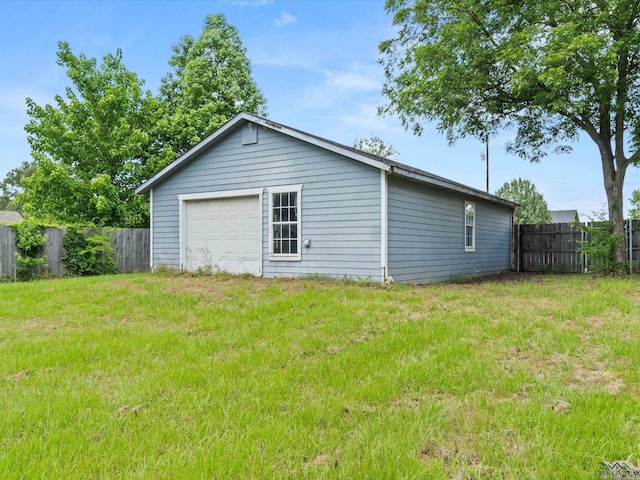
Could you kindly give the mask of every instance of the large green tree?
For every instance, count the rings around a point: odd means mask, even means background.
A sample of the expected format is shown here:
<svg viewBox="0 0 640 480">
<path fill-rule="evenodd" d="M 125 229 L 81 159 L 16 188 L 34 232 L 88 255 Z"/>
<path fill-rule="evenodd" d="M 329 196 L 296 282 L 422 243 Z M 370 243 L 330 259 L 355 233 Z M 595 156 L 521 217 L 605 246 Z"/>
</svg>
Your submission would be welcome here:
<svg viewBox="0 0 640 480">
<path fill-rule="evenodd" d="M 626 169 L 640 160 L 640 3 L 636 0 L 575 0 L 564 2 L 480 0 L 387 0 L 386 5 L 398 30 L 397 36 L 380 44 L 381 60 L 387 76 L 383 91 L 390 101 L 380 111 L 399 116 L 406 127 L 419 134 L 424 129 L 424 122 L 435 121 L 451 142 L 466 135 L 482 139 L 504 128 L 516 128 L 517 136 L 507 149 L 529 161 L 540 161 L 552 147 L 559 152 L 569 151 L 569 144 L 581 136 L 592 141 L 601 161 L 609 215 L 615 232 L 623 232 L 623 188 Z M 624 245 L 619 241 L 614 254 L 616 263 L 625 261 Z"/>
<path fill-rule="evenodd" d="M 206 16 L 202 31 L 197 39 L 185 34 L 172 48 L 173 53 L 169 62 L 172 69 L 161 81 L 159 100 L 162 106 L 164 115 L 158 126 L 163 154 L 175 157 L 185 152 L 237 114 L 243 111 L 265 116 L 265 99 L 252 77 L 252 70 L 237 29 L 228 23 L 222 14 Z"/>
<path fill-rule="evenodd" d="M 529 180 L 518 178 L 504 184 L 501 188 L 496 191 L 495 195 L 514 202 L 521 205 L 515 212 L 515 219 L 517 224 L 536 224 L 551 223 L 552 218 L 545 200 L 543 196 Z"/>
<path fill-rule="evenodd" d="M 66 88 L 65 97 L 56 94 L 54 105 L 39 106 L 31 99 L 27 99 L 27 111 L 31 119 L 25 127 L 36 168 L 33 174 L 21 181 L 26 190 L 17 196 L 17 202 L 26 213 L 67 223 L 82 223 L 126 227 L 142 226 L 148 223 L 148 201 L 134 193 L 136 187 L 155 172 L 157 166 L 148 164 L 147 159 L 154 140 L 150 133 L 161 116 L 156 100 L 149 91 L 143 91 L 143 81 L 124 67 L 121 51 L 105 55 L 99 68 L 95 58 L 88 58 L 82 54 L 75 56 L 66 42 L 59 42 L 56 63 L 64 68 L 72 85 Z"/>
</svg>

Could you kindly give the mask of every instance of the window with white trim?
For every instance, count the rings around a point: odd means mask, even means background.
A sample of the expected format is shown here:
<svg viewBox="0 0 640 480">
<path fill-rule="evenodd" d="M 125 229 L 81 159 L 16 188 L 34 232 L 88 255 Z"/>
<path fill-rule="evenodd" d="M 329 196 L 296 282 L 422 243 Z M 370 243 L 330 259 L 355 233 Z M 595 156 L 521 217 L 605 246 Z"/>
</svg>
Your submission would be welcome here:
<svg viewBox="0 0 640 480">
<path fill-rule="evenodd" d="M 275 187 L 269 188 L 269 259 L 274 260 L 301 260 L 301 231 L 300 227 L 301 199 L 301 193 L 302 185 Z"/>
<path fill-rule="evenodd" d="M 475 251 L 475 204 L 471 202 L 465 202 L 465 251 L 470 252 Z"/>
</svg>

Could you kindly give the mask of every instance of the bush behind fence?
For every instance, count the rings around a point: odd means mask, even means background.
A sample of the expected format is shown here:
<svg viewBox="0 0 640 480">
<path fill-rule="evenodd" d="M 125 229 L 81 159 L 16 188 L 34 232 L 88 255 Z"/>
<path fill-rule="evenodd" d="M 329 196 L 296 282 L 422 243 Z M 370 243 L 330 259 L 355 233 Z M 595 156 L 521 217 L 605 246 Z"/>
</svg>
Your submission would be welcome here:
<svg viewBox="0 0 640 480">
<path fill-rule="evenodd" d="M 149 270 L 150 262 L 150 230 L 142 228 L 123 228 L 121 229 L 105 229 L 110 231 L 111 245 L 116 251 L 115 261 L 117 270 L 121 272 L 140 272 Z M 42 230 L 47 236 L 43 254 L 47 256 L 46 261 L 49 268 L 49 273 L 54 276 L 64 276 L 67 272 L 62 259 L 64 252 L 62 242 L 67 230 L 64 226 L 59 228 L 46 228 Z M 12 228 L 6 225 L 0 225 L 0 277 L 14 277 L 16 261 L 14 254 L 18 251 L 15 245 L 16 235 Z"/>
<path fill-rule="evenodd" d="M 583 231 L 576 225 L 568 223 L 553 224 L 519 225 L 514 226 L 513 241 L 514 250 L 513 255 L 514 262 L 513 269 L 522 272 L 536 272 L 581 273 L 588 269 L 590 262 L 588 256 L 580 252 L 581 242 L 589 240 L 589 234 Z M 640 220 L 626 221 L 625 228 L 625 243 L 627 255 L 627 260 L 631 262 L 634 272 L 640 272 Z"/>
</svg>

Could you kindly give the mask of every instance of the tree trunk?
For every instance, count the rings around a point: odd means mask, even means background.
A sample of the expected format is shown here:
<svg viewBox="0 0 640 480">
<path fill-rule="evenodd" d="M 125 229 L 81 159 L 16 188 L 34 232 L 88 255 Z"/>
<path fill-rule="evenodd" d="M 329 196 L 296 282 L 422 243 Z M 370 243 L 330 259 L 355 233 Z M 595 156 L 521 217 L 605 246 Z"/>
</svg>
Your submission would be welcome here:
<svg viewBox="0 0 640 480">
<path fill-rule="evenodd" d="M 606 155 L 602 155 L 604 182 L 607 199 L 609 219 L 612 225 L 612 233 L 618 237 L 613 252 L 613 259 L 616 271 L 623 271 L 626 260 L 626 253 L 624 235 L 623 189 L 626 167 L 616 171 L 612 156 Z"/>
</svg>

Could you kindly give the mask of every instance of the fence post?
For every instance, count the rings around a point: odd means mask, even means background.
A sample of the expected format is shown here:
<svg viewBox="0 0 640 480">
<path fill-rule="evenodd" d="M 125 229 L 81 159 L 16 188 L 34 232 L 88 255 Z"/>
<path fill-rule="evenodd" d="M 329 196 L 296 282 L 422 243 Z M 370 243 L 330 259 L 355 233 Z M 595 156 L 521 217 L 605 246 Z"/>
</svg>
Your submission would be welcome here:
<svg viewBox="0 0 640 480">
<path fill-rule="evenodd" d="M 628 232 L 628 249 L 629 269 L 629 274 L 633 274 L 633 247 L 632 224 L 632 219 L 627 219 L 626 224 Z"/>
<path fill-rule="evenodd" d="M 520 234 L 520 231 L 521 225 L 517 223 L 516 227 L 517 235 L 516 260 L 516 270 L 519 274 L 520 270 L 521 250 Z"/>
<path fill-rule="evenodd" d="M 585 252 L 581 248 L 581 263 L 582 273 L 586 273 L 587 261 Z M 580 244 L 582 248 L 584 245 L 585 240 L 586 236 L 585 229 L 581 228 L 581 237 Z M 587 225 L 586 222 L 582 225 Z"/>
</svg>

